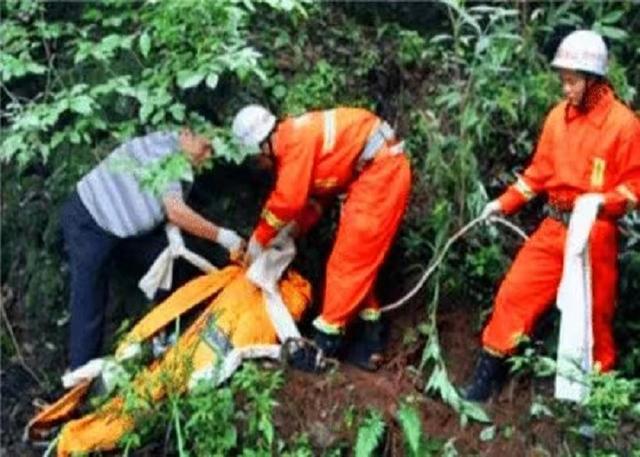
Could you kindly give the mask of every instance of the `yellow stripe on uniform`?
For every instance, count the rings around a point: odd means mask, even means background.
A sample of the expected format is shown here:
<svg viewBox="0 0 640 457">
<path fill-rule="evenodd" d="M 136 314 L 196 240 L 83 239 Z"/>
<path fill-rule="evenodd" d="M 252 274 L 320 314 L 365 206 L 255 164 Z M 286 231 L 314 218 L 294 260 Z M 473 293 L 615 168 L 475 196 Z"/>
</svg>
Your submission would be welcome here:
<svg viewBox="0 0 640 457">
<path fill-rule="evenodd" d="M 265 208 L 261 214 L 261 218 L 264 219 L 267 224 L 276 230 L 279 230 L 286 225 L 286 221 L 282 220 L 269 210 Z"/>
<path fill-rule="evenodd" d="M 531 188 L 524 180 L 522 177 L 518 176 L 518 178 L 514 186 L 517 191 L 523 195 L 526 200 L 530 200 L 536 196 L 536 194 Z"/>
<path fill-rule="evenodd" d="M 323 112 L 324 120 L 324 139 L 323 143 L 322 154 L 325 154 L 330 152 L 334 149 L 335 145 L 336 137 L 336 113 L 335 109 L 333 110 L 328 110 Z"/>
<path fill-rule="evenodd" d="M 338 179 L 335 177 L 327 177 L 329 178 L 322 179 L 318 179 L 314 180 L 314 187 L 320 189 L 325 189 L 323 190 L 331 189 L 337 186 L 338 184 Z"/>
<path fill-rule="evenodd" d="M 604 175 L 606 167 L 606 160 L 597 157 L 593 159 L 593 165 L 591 177 L 591 187 L 598 189 L 602 188 L 604 181 Z"/>
</svg>

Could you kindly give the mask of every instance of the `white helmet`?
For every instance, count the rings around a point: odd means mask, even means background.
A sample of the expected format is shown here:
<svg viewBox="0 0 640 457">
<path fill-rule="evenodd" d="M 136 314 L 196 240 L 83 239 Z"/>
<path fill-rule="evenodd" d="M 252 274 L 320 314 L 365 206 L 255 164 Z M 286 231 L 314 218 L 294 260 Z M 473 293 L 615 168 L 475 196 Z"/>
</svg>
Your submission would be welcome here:
<svg viewBox="0 0 640 457">
<path fill-rule="evenodd" d="M 588 30 L 579 30 L 571 33 L 564 38 L 557 50 L 551 65 L 556 68 L 580 71 L 602 76 L 606 75 L 607 67 L 607 48 L 602 38 L 598 33 Z"/>
<path fill-rule="evenodd" d="M 262 141 L 264 141 L 273 128 L 276 122 L 275 116 L 266 108 L 260 105 L 254 104 L 243 107 L 236 115 L 232 124 L 232 132 L 238 142 L 245 146 L 259 146 Z"/>
</svg>

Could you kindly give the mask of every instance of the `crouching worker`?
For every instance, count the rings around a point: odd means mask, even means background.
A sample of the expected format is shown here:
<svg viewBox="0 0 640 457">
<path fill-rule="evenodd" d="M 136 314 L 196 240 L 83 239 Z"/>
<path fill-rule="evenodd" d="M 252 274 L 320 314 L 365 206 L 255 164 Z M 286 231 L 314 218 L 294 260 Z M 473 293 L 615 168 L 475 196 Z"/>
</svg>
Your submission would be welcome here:
<svg viewBox="0 0 640 457">
<path fill-rule="evenodd" d="M 142 168 L 148 167 L 174 154 L 184 154 L 191 166 L 197 166 L 211 156 L 212 150 L 209 140 L 184 128 L 181 132 L 158 132 L 135 138 L 121 145 L 79 181 L 74 191 L 62 207 L 61 222 L 69 263 L 71 282 L 70 313 L 71 311 L 69 357 L 71 370 L 78 368 L 99 355 L 108 293 L 109 261 L 117 251 L 128 257 L 133 256 L 148 268 L 167 245 L 166 235 L 153 230 L 168 221 L 191 234 L 218 243 L 230 251 L 241 250 L 244 241 L 233 231 L 217 226 L 193 210 L 185 203 L 183 185 L 180 180 L 168 184 L 161 195 L 155 195 L 141 187 L 131 171 L 122 166 L 125 162 Z"/>
<path fill-rule="evenodd" d="M 616 219 L 637 207 L 640 194 L 640 122 L 631 110 L 617 100 L 606 78 L 607 48 L 598 33 L 582 30 L 571 33 L 560 44 L 552 64 L 559 72 L 565 100 L 555 106 L 547 116 L 532 162 L 521 177 L 502 196 L 488 204 L 484 211 L 485 216 L 497 213 L 512 214 L 538 194 L 547 193 L 546 218 L 518 253 L 497 294 L 492 315 L 482 334 L 483 351 L 470 384 L 462 393 L 468 400 L 485 401 L 499 388 L 506 373 L 505 360 L 512 353 L 520 337 L 530 334 L 538 318 L 553 305 L 561 281 L 569 221 L 576 200 L 588 198 L 595 202 L 597 215 L 592 227 L 587 247 L 590 260 L 591 296 L 592 359 L 587 364 L 597 370 L 606 371 L 614 367 L 616 351 L 612 329 L 617 283 L 617 232 Z"/>
<path fill-rule="evenodd" d="M 374 282 L 403 216 L 410 191 L 411 179 L 409 162 L 403 152 L 403 147 L 388 124 L 370 112 L 363 109 L 341 107 L 325 111 L 315 111 L 277 122 L 275 116 L 265 108 L 257 105 L 250 105 L 239 111 L 233 122 L 233 132 L 239 143 L 256 148 L 259 160 L 266 167 L 275 167 L 276 183 L 264 207 L 258 224 L 248 244 L 245 260 L 250 264 L 270 243 L 280 230 L 293 228 L 295 235 L 303 234 L 318 221 L 328 201 L 339 194 L 345 194 L 336 239 L 328 261 L 321 314 L 314 320 L 315 342 L 327 357 L 335 357 L 341 349 L 346 326 L 356 320 L 359 327 L 357 341 L 350 350 L 349 360 L 366 369 L 376 369 L 381 360 L 382 343 L 379 305 L 374 295 Z M 311 371 L 319 371 L 312 357 L 294 359 L 294 366 Z"/>
</svg>

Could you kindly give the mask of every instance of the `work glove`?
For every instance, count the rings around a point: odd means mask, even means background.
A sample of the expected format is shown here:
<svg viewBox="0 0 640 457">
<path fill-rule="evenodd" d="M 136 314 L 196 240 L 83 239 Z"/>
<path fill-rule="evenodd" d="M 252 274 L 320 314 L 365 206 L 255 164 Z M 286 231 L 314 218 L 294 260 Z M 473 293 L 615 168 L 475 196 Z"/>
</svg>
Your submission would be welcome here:
<svg viewBox="0 0 640 457">
<path fill-rule="evenodd" d="M 219 244 L 224 247 L 232 254 L 238 251 L 242 251 L 245 244 L 244 239 L 238 235 L 235 231 L 221 227 L 219 227 L 215 242 L 216 241 Z"/>
<path fill-rule="evenodd" d="M 481 218 L 486 219 L 499 214 L 502 212 L 501 204 L 498 200 L 494 200 L 486 204 L 480 216 Z"/>
<path fill-rule="evenodd" d="M 264 248 L 258 240 L 253 236 L 252 236 L 247 246 L 246 252 L 244 254 L 243 262 L 245 266 L 249 267 L 262 253 L 264 250 Z"/>
</svg>

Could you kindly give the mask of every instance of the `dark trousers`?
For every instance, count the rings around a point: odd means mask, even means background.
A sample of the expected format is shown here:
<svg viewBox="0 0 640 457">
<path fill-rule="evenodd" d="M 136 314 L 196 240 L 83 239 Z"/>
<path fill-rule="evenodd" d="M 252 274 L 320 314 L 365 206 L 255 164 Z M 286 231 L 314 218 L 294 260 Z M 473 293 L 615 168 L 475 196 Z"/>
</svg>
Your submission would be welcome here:
<svg viewBox="0 0 640 457">
<path fill-rule="evenodd" d="M 145 272 L 168 244 L 164 230 L 159 229 L 145 236 L 126 238 L 119 238 L 98 226 L 82 202 L 75 190 L 62 207 L 61 224 L 69 260 L 70 280 L 70 335 L 69 350 L 70 368 L 74 369 L 99 356 L 102 344 L 102 336 L 109 291 L 109 275 L 113 257 L 116 253 L 125 255 L 127 259 L 139 265 Z"/>
</svg>

